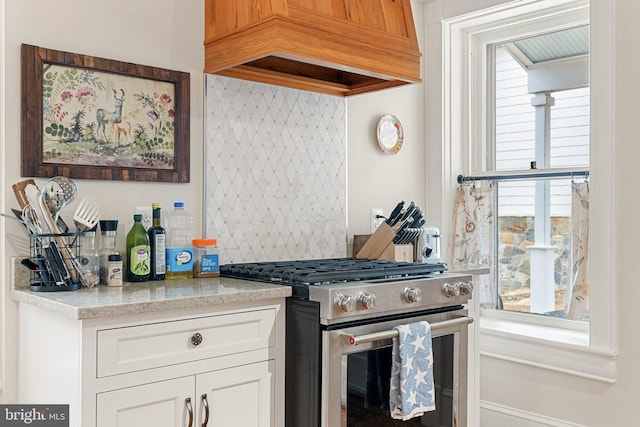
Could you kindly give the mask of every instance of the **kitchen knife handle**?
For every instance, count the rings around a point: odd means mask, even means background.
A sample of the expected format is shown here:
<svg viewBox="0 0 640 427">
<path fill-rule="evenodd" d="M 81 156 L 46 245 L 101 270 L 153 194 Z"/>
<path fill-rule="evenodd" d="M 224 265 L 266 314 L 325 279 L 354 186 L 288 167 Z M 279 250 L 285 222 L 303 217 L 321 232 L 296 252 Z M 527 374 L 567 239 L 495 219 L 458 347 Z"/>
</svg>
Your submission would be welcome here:
<svg viewBox="0 0 640 427">
<path fill-rule="evenodd" d="M 57 263 L 56 260 L 53 249 L 49 246 L 44 247 L 46 256 L 45 263 L 55 285 L 62 286 L 66 283 Z"/>
<path fill-rule="evenodd" d="M 69 282 L 71 277 L 69 269 L 67 265 L 60 247 L 56 243 L 55 241 L 51 241 L 49 245 L 52 251 L 54 258 L 54 260 L 57 265 L 58 270 L 61 274 L 62 278 L 64 279 L 65 283 L 70 284 Z"/>
<path fill-rule="evenodd" d="M 392 226 L 399 221 L 399 217 L 405 202 L 402 199 L 396 206 L 389 216 L 386 221 L 388 225 Z"/>
<path fill-rule="evenodd" d="M 52 279 L 50 274 L 47 268 L 46 269 L 45 261 L 41 254 L 36 257 L 36 260 L 38 268 L 38 274 L 39 274 L 44 286 L 52 286 Z"/>
</svg>

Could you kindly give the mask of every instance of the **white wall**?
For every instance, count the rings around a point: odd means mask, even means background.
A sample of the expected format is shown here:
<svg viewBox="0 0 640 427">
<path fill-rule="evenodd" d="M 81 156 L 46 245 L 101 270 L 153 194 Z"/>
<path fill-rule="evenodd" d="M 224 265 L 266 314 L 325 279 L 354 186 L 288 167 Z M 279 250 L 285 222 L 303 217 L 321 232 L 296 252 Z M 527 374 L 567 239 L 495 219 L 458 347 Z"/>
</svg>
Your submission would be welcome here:
<svg viewBox="0 0 640 427">
<path fill-rule="evenodd" d="M 399 201 L 404 199 L 407 204 L 412 200 L 426 212 L 429 220 L 426 192 L 427 177 L 429 173 L 426 167 L 425 106 L 424 97 L 425 75 L 423 70 L 422 77 L 423 83 L 404 86 L 347 98 L 347 165 L 348 238 L 351 243 L 354 234 L 370 234 L 370 208 L 382 208 L 387 216 Z M 379 148 L 376 137 L 376 127 L 378 119 L 385 114 L 394 114 L 402 124 L 404 132 L 404 143 L 400 151 L 394 155 L 387 154 Z M 425 59 L 423 48 L 424 28 L 423 6 L 421 1 L 412 1 L 414 19 L 424 63 Z"/>
<path fill-rule="evenodd" d="M 159 202 L 164 207 L 170 207 L 174 200 L 182 200 L 196 216 L 195 230 L 201 230 L 202 192 L 202 148 L 203 86 L 202 71 L 204 62 L 203 47 L 203 3 L 199 1 L 167 0 L 112 0 L 105 2 L 70 0 L 51 2 L 44 0 L 3 0 L 0 7 L 4 9 L 4 18 L 0 23 L 0 27 L 4 32 L 4 42 L 0 48 L 4 56 L 2 104 L 1 112 L 5 126 L 0 134 L 0 212 L 7 212 L 18 206 L 11 190 L 11 184 L 23 179 L 20 175 L 20 44 L 25 43 L 49 48 L 182 71 L 191 73 L 191 184 L 179 184 L 76 180 L 80 195 L 97 195 L 102 201 L 104 208 L 104 218 L 119 219 L 119 246 L 124 247 L 124 238 L 132 224 L 132 215 L 136 206 L 150 206 L 152 202 Z M 0 240 L 0 271 L 2 327 L 0 331 L 3 388 L 0 397 L 0 401 L 12 402 L 14 395 L 11 390 L 15 385 L 15 357 L 11 349 L 15 347 L 15 303 L 9 299 L 9 258 L 16 255 L 14 248 L 6 242 L 4 231 Z M 20 234 L 15 221 L 5 222 L 7 236 Z M 72 206 L 64 209 L 71 213 L 76 208 Z M 41 186 L 45 179 L 36 179 Z"/>
<path fill-rule="evenodd" d="M 611 246 L 594 248 L 595 254 L 614 254 L 615 263 L 613 274 L 609 278 L 613 295 L 619 294 L 616 305 L 617 345 L 618 350 L 616 383 L 610 384 L 486 356 L 480 358 L 480 381 L 481 419 L 486 427 L 519 426 L 557 426 L 580 425 L 597 427 L 639 425 L 640 416 L 637 407 L 638 388 L 640 384 L 640 345 L 636 326 L 640 291 L 634 266 L 638 264 L 638 252 L 637 243 L 640 239 L 640 230 L 636 225 L 640 199 L 631 195 L 635 180 L 636 160 L 640 155 L 636 123 L 640 114 L 637 98 L 640 88 L 637 71 L 640 67 L 640 59 L 637 54 L 637 18 L 640 14 L 640 3 L 633 0 L 597 0 L 590 3 L 600 14 L 609 7 L 594 7 L 610 4 L 615 12 L 614 43 L 610 46 L 598 45 L 600 49 L 613 49 L 615 58 L 614 73 L 609 77 L 615 81 L 615 137 L 610 140 L 594 140 L 591 144 L 602 144 L 613 150 L 614 176 L 610 188 L 599 188 L 612 194 L 616 234 L 610 238 Z M 441 71 L 441 19 L 457 16 L 508 1 L 482 0 L 433 0 L 427 3 L 427 29 L 429 58 L 434 60 L 426 65 L 425 73 L 437 76 Z M 443 108 L 439 90 L 441 79 L 429 82 L 428 103 L 428 122 L 435 125 L 441 120 Z M 439 134 L 429 134 L 427 155 L 440 152 Z M 452 177 L 435 177 L 429 175 L 429 189 L 432 194 L 442 187 L 442 181 Z M 598 16 L 600 23 L 609 16 Z M 596 172 L 593 177 L 595 189 Z"/>
<path fill-rule="evenodd" d="M 104 218 L 120 219 L 119 246 L 124 247 L 124 237 L 132 223 L 131 215 L 136 206 L 158 202 L 168 208 L 174 200 L 183 200 L 196 217 L 195 230 L 202 229 L 201 215 L 203 208 L 203 56 L 203 5 L 202 1 L 166 0 L 112 0 L 106 3 L 80 0 L 0 0 L 1 64 L 6 65 L 0 69 L 0 125 L 7 124 L 0 132 L 0 213 L 18 207 L 10 188 L 11 184 L 23 179 L 20 175 L 20 43 L 26 43 L 53 49 L 184 71 L 191 73 L 191 184 L 180 184 L 77 180 L 80 195 L 99 195 L 105 208 Z M 428 210 L 426 195 L 424 84 L 419 84 L 348 98 L 347 105 L 348 175 L 347 179 L 348 239 L 352 240 L 353 234 L 369 234 L 369 212 L 371 207 L 383 207 L 387 215 L 400 199 L 411 201 Z M 0 241 L 0 310 L 2 317 L 0 331 L 1 390 L 0 402 L 14 402 L 16 357 L 11 350 L 15 346 L 17 332 L 15 319 L 16 305 L 9 297 L 9 259 L 19 254 L 3 237 Z M 394 156 L 383 153 L 377 146 L 375 128 L 378 118 L 387 113 L 395 114 L 402 122 L 405 133 L 405 143 L 400 153 Z M 15 223 L 0 221 L 0 236 L 21 235 Z M 419 40 L 422 40 L 422 1 L 416 0 L 414 6 Z M 40 186 L 45 178 L 35 179 Z"/>
</svg>

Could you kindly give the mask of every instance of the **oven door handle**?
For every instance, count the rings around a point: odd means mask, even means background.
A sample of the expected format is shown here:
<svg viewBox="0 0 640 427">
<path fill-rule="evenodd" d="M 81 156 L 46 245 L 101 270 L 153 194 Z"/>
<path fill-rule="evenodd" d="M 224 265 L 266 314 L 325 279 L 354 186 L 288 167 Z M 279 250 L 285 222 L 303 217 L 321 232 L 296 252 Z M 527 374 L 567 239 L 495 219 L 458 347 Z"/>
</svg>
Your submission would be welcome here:
<svg viewBox="0 0 640 427">
<path fill-rule="evenodd" d="M 369 334 L 356 336 L 352 335 L 347 335 L 349 344 L 353 346 L 382 340 L 394 338 L 398 336 L 398 331 L 394 329 L 386 331 L 378 332 Z M 472 324 L 474 320 L 472 317 L 466 316 L 430 324 L 432 332 L 437 332 L 438 330 Z"/>
</svg>

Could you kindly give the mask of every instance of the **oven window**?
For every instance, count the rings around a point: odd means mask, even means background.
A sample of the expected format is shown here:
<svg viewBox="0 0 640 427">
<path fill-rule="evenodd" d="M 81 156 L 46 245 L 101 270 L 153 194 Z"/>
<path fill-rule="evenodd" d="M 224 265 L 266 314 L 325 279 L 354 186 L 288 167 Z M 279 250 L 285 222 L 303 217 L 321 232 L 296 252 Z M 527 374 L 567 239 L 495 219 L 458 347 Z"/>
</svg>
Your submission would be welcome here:
<svg viewBox="0 0 640 427">
<path fill-rule="evenodd" d="M 453 425 L 454 343 L 454 335 L 446 335 L 441 337 L 436 337 L 432 339 L 434 362 L 433 369 L 436 392 L 436 410 L 419 417 L 407 421 L 395 420 L 390 417 L 389 410 L 389 390 L 391 367 L 391 346 L 355 353 L 349 354 L 347 358 L 347 396 L 346 427 L 388 427 L 392 426 L 449 427 Z"/>
</svg>

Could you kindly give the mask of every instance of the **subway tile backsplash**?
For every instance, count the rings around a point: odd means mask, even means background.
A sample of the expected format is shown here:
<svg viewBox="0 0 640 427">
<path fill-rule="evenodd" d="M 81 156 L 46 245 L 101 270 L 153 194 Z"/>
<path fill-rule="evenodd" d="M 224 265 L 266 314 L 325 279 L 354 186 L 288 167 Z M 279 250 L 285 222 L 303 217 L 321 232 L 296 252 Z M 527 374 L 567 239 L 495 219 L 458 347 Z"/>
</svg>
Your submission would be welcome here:
<svg viewBox="0 0 640 427">
<path fill-rule="evenodd" d="M 204 195 L 206 236 L 218 239 L 221 263 L 334 257 L 346 257 L 346 104 L 343 98 L 211 75 L 206 77 Z"/>
</svg>

